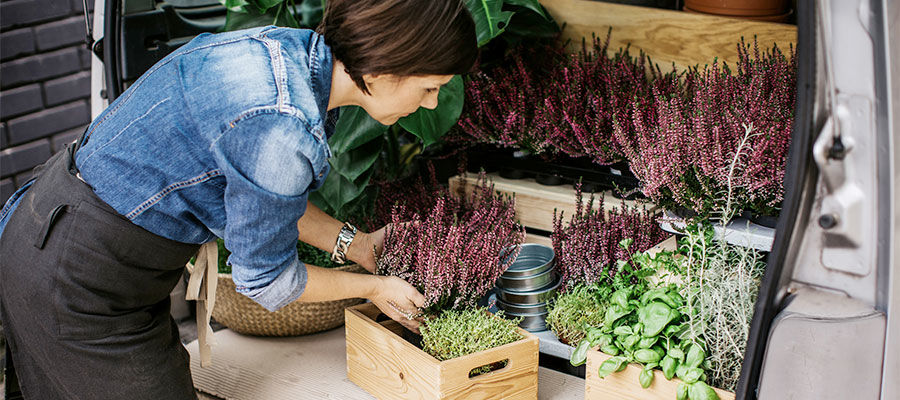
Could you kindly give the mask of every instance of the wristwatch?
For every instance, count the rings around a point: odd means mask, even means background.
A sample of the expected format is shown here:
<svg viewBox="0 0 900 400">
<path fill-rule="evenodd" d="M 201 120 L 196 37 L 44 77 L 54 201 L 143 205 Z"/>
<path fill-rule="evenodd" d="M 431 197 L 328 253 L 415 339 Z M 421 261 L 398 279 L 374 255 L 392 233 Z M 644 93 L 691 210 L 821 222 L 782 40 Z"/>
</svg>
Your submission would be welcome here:
<svg viewBox="0 0 900 400">
<path fill-rule="evenodd" d="M 336 242 L 331 255 L 331 260 L 336 263 L 343 264 L 346 262 L 346 253 L 357 232 L 357 228 L 348 222 L 345 222 L 340 231 L 337 237 Z"/>
</svg>

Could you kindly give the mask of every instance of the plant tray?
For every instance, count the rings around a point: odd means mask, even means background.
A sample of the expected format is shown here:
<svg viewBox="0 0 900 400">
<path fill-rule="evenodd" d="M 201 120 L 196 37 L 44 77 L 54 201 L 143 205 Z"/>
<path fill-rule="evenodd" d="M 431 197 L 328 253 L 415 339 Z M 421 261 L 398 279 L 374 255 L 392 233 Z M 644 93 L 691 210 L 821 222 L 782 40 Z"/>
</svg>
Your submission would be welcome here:
<svg viewBox="0 0 900 400">
<path fill-rule="evenodd" d="M 636 364 L 630 364 L 622 371 L 613 373 L 604 378 L 599 377 L 598 372 L 600 364 L 612 357 L 596 349 L 587 352 L 585 384 L 585 400 L 597 400 L 606 399 L 625 400 L 629 399 L 642 400 L 676 400 L 676 392 L 680 379 L 674 377 L 671 381 L 666 379 L 662 371 L 655 370 L 652 384 L 647 388 L 641 387 L 638 378 L 642 368 Z M 721 400 L 734 400 L 736 394 L 717 388 L 713 388 Z"/>
<path fill-rule="evenodd" d="M 401 336 L 404 329 L 399 323 L 391 320 L 376 322 L 381 312 L 370 302 L 345 309 L 348 379 L 379 399 L 537 399 L 539 339 L 525 330 L 519 329 L 524 338 L 516 342 L 455 359 L 440 361 L 409 342 Z M 475 368 L 507 359 L 507 365 L 500 369 L 470 378 L 468 373 Z"/>
</svg>

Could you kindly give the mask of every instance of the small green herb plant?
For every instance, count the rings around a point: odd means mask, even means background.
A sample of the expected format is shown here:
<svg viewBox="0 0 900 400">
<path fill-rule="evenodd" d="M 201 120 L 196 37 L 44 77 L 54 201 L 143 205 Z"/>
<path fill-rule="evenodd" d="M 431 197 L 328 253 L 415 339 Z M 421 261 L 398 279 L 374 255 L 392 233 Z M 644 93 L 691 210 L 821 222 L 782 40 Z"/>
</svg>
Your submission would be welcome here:
<svg viewBox="0 0 900 400">
<path fill-rule="evenodd" d="M 708 366 L 704 342 L 691 328 L 687 316 L 698 312 L 685 302 L 677 285 L 650 281 L 649 277 L 664 278 L 668 270 L 675 269 L 677 262 L 676 255 L 670 252 L 661 252 L 651 256 L 646 253 L 635 253 L 628 262 L 620 259 L 618 267 L 619 273 L 614 277 L 612 285 L 597 293 L 601 301 L 607 301 L 609 305 L 605 312 L 602 324 L 587 329 L 585 338 L 579 342 L 572 354 L 570 362 L 577 366 L 585 363 L 588 350 L 599 346 L 601 351 L 612 356 L 601 364 L 598 373 L 601 378 L 625 369 L 629 363 L 638 363 L 644 366 L 639 376 L 639 382 L 644 389 L 650 386 L 654 378 L 653 369 L 661 369 L 667 380 L 676 376 L 682 380 L 677 389 L 677 399 L 707 400 L 719 398 L 714 390 L 705 383 L 707 376 L 705 370 Z M 630 243 L 626 238 L 619 245 L 627 250 Z"/>
<path fill-rule="evenodd" d="M 585 331 L 588 327 L 599 326 L 603 323 L 604 315 L 607 305 L 600 302 L 597 295 L 595 286 L 581 284 L 570 288 L 565 292 L 559 294 L 549 306 L 546 322 L 550 330 L 554 332 L 562 342 L 574 344 L 585 338 Z"/>
<path fill-rule="evenodd" d="M 426 318 L 420 328 L 422 339 L 422 350 L 441 361 L 464 356 L 518 341 L 524 337 L 518 332 L 518 324 L 522 319 L 504 319 L 502 310 L 493 315 L 484 307 L 470 307 L 457 310 L 445 310 L 436 317 Z M 470 377 L 504 367 L 504 363 L 499 365 L 491 364 L 477 368 L 470 372 Z"/>
</svg>

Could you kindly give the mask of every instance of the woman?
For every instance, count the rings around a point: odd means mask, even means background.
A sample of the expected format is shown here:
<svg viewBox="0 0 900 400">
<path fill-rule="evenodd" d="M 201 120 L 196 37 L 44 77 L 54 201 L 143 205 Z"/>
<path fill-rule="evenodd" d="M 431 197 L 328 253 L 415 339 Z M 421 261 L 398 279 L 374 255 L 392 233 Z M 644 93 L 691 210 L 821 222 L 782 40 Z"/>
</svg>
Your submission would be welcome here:
<svg viewBox="0 0 900 400">
<path fill-rule="evenodd" d="M 156 64 L 95 119 L 79 142 L 54 156 L 36 174 L 37 178 L 11 197 L 0 216 L 0 294 L 2 321 L 24 396 L 35 399 L 195 399 L 186 354 L 169 314 L 168 296 L 199 244 L 221 237 L 232 252 L 229 261 L 238 290 L 271 311 L 294 301 L 323 301 L 355 297 L 369 298 L 391 318 L 414 330 L 419 322 L 408 318 L 425 300 L 411 285 L 398 278 L 340 272 L 299 263 L 296 251 L 297 238 L 374 270 L 373 248 L 381 248 L 384 232 L 362 233 L 329 217 L 307 201 L 307 194 L 320 186 L 329 172 L 327 139 L 333 130 L 338 106 L 359 105 L 382 124 L 391 124 L 420 107 L 435 108 L 440 85 L 473 66 L 477 51 L 474 23 L 460 0 L 329 0 L 318 32 L 270 27 L 199 36 Z"/>
</svg>

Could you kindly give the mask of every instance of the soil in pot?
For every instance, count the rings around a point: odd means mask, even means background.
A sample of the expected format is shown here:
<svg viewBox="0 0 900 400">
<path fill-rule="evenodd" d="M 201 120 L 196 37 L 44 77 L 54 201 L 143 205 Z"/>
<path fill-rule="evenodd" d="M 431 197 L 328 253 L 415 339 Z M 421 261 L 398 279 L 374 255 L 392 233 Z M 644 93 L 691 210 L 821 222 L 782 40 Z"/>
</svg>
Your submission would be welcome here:
<svg viewBox="0 0 900 400">
<path fill-rule="evenodd" d="M 529 177 L 529 174 L 525 171 L 519 169 L 504 167 L 499 169 L 499 174 L 500 176 L 507 179 L 523 179 Z"/>
<path fill-rule="evenodd" d="M 752 223 L 768 228 L 775 229 L 777 225 L 778 220 L 778 216 L 772 216 L 764 215 L 753 213 L 752 212 L 749 219 Z"/>
</svg>

